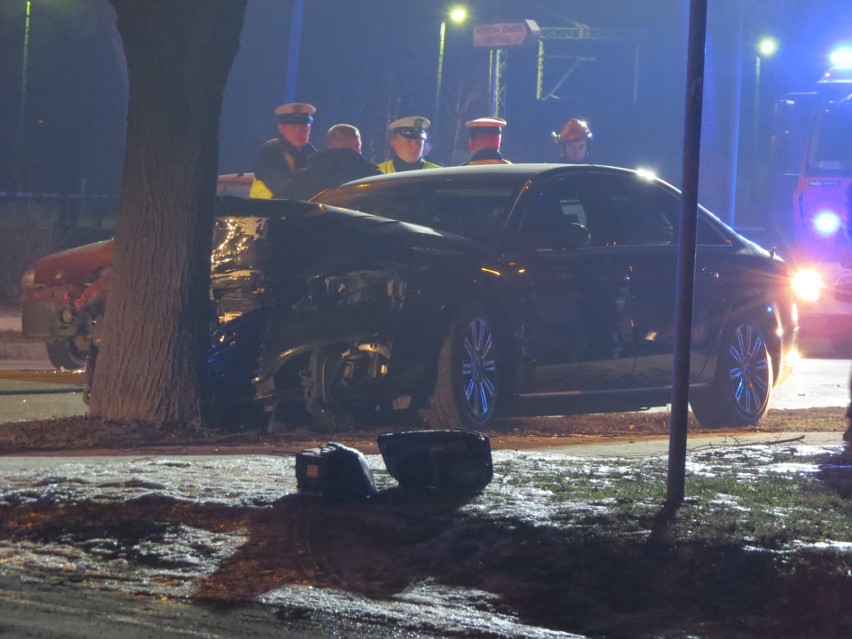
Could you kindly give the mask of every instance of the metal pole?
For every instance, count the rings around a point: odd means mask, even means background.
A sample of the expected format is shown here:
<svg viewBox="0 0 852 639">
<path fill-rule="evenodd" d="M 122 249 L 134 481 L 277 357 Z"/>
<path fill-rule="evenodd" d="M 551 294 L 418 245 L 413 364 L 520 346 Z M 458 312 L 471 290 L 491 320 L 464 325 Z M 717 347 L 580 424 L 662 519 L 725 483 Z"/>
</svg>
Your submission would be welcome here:
<svg viewBox="0 0 852 639">
<path fill-rule="evenodd" d="M 760 110 L 761 58 L 760 54 L 755 56 L 755 74 L 754 87 L 753 104 L 752 145 L 752 165 L 757 167 L 762 160 L 759 156 L 760 138 Z M 756 201 L 757 195 L 756 181 L 753 176 L 752 181 L 752 201 Z"/>
<path fill-rule="evenodd" d="M 497 90 L 496 85 L 496 50 L 492 48 L 489 51 L 489 87 L 490 111 L 493 115 L 496 111 Z"/>
<path fill-rule="evenodd" d="M 732 163 L 730 173 L 729 200 L 729 211 L 728 222 L 733 228 L 736 224 L 737 194 L 737 182 L 739 167 L 740 139 L 743 80 L 742 66 L 743 54 L 744 0 L 740 0 L 738 8 L 737 33 L 736 73 L 735 108 L 736 117 L 733 118 L 732 144 Z"/>
<path fill-rule="evenodd" d="M 684 133 L 682 203 L 679 237 L 675 319 L 675 348 L 673 364 L 673 388 L 670 427 L 667 493 L 666 506 L 674 509 L 682 504 L 684 497 L 691 339 L 696 248 L 697 207 L 703 92 L 704 55 L 706 36 L 707 0 L 690 0 L 690 11 L 685 120 Z"/>
<path fill-rule="evenodd" d="M 304 0 L 296 0 L 293 7 L 287 69 L 284 94 L 284 102 L 287 103 L 295 101 L 295 96 L 299 63 L 301 34 L 302 28 L 304 9 Z"/>
<path fill-rule="evenodd" d="M 538 43 L 537 68 L 536 95 L 536 100 L 541 101 L 543 96 L 543 84 L 544 62 L 544 40 L 540 39 Z"/>
<path fill-rule="evenodd" d="M 490 87 L 491 114 L 500 117 L 503 105 L 502 68 L 505 62 L 505 53 L 503 49 L 490 49 Z"/>
<path fill-rule="evenodd" d="M 439 50 L 437 71 L 437 75 L 434 106 L 433 111 L 433 120 L 438 121 L 440 104 L 442 82 L 444 55 L 446 28 L 446 21 L 441 22 L 439 37 Z"/>
<path fill-rule="evenodd" d="M 24 38 L 22 61 L 19 119 L 18 124 L 18 136 L 16 154 L 16 163 L 18 175 L 18 182 L 17 186 L 19 190 L 23 188 L 22 178 L 23 170 L 23 159 L 24 137 L 26 113 L 28 68 L 28 56 L 30 36 L 31 6 L 31 0 L 26 0 L 25 7 L 25 15 Z"/>
</svg>

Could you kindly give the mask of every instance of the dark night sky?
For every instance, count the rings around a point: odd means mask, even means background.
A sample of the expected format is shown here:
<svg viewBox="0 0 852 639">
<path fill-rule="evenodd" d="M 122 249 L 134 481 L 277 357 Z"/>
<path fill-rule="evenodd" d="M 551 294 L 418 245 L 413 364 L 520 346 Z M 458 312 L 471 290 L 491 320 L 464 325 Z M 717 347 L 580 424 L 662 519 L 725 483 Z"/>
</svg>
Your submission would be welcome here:
<svg viewBox="0 0 852 639">
<path fill-rule="evenodd" d="M 514 161 L 557 159 L 547 134 L 573 115 L 587 118 L 595 131 L 594 161 L 630 166 L 646 165 L 677 185 L 680 168 L 688 0 L 472 0 L 466 3 L 474 14 L 466 27 L 447 26 L 442 109 L 435 125 L 433 158 L 445 164 L 462 161 L 464 153 L 450 149 L 457 122 L 488 114 L 488 51 L 471 47 L 470 24 L 534 19 L 542 26 L 585 26 L 629 30 L 629 39 L 604 42 L 545 42 L 545 83 L 553 86 L 578 56 L 584 58 L 562 86 L 559 100 L 535 101 L 536 49 L 510 50 L 506 69 L 505 154 Z M 0 16 L 0 188 L 13 188 L 19 175 L 28 189 L 75 190 L 85 178 L 88 191 L 116 192 L 120 173 L 126 93 L 120 42 L 107 0 L 32 0 L 24 136 L 25 160 L 18 162 L 19 123 L 25 0 L 2 0 Z M 363 130 L 366 155 L 377 162 L 386 158 L 385 124 L 391 119 L 416 113 L 433 118 L 439 25 L 450 3 L 436 0 L 306 0 L 295 98 L 318 106 L 313 141 L 321 144 L 325 129 L 338 122 L 352 122 Z M 713 209 L 727 203 L 725 175 L 737 113 L 743 114 L 740 136 L 749 136 L 754 110 L 754 43 L 761 34 L 774 34 L 782 44 L 778 55 L 761 66 L 762 109 L 771 108 L 772 98 L 789 90 L 808 90 L 827 65 L 827 51 L 844 35 L 852 39 L 852 4 L 841 0 L 710 0 L 702 197 Z M 274 133 L 272 109 L 284 99 L 293 0 L 249 0 L 241 47 L 231 73 L 222 114 L 220 172 L 249 171 L 256 148 Z"/>
</svg>

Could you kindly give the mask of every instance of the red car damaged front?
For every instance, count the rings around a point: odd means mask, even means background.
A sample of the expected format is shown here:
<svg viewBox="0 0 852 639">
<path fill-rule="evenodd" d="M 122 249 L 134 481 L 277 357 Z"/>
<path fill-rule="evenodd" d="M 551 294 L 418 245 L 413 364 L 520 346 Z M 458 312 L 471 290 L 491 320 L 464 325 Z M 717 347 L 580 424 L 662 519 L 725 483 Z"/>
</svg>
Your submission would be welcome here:
<svg viewBox="0 0 852 639">
<path fill-rule="evenodd" d="M 21 281 L 22 333 L 25 337 L 46 339 L 48 356 L 56 368 L 77 369 L 84 367 L 88 350 L 93 338 L 97 333 L 99 320 L 102 316 L 109 282 L 113 252 L 113 240 L 105 240 L 49 255 L 35 262 L 24 274 Z"/>
<path fill-rule="evenodd" d="M 49 358 L 56 368 L 72 370 L 85 368 L 89 347 L 98 337 L 98 323 L 103 314 L 110 277 L 114 242 L 110 239 L 66 250 L 43 257 L 32 265 L 24 274 L 21 281 L 22 333 L 25 337 L 45 340 Z M 246 173 L 219 175 L 217 182 L 217 196 L 231 196 L 248 198 L 254 174 Z"/>
</svg>

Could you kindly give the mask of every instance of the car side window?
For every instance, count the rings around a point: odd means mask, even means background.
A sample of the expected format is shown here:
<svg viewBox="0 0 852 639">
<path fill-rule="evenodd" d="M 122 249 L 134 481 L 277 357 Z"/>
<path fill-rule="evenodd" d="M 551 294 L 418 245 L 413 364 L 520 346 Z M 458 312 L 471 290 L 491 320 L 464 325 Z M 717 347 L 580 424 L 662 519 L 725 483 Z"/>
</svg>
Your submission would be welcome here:
<svg viewBox="0 0 852 639">
<path fill-rule="evenodd" d="M 655 184 L 631 174 L 615 174 L 602 176 L 601 192 L 607 199 L 618 229 L 616 241 L 622 246 L 639 245 L 668 245 L 677 243 L 676 224 L 680 207 L 680 199 L 675 195 L 664 190 Z"/>
<path fill-rule="evenodd" d="M 594 211 L 594 205 L 575 176 L 560 176 L 544 184 L 532 199 L 520 229 L 520 238 L 522 243 L 538 253 L 553 253 L 589 245 L 596 243 L 594 230 L 600 226 Z"/>
<path fill-rule="evenodd" d="M 606 197 L 614 219 L 616 243 L 620 245 L 674 245 L 678 243 L 682 201 L 680 196 L 659 184 L 631 174 L 599 174 L 591 180 L 596 190 Z M 716 246 L 729 244 L 729 240 L 700 213 L 697 220 L 697 245 L 702 246 Z"/>
</svg>

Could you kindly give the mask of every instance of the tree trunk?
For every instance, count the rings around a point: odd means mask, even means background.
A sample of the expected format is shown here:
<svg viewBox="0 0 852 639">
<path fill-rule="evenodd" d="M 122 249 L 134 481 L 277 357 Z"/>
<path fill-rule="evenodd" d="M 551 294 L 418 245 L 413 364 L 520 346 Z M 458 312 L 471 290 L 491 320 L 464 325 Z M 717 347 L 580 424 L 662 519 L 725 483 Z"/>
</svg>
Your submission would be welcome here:
<svg viewBox="0 0 852 639">
<path fill-rule="evenodd" d="M 115 231 L 115 256 L 103 331 L 103 338 L 93 381 L 90 413 L 108 419 L 137 419 L 154 423 L 200 423 L 201 378 L 205 361 L 211 312 L 208 296 L 212 224 L 218 156 L 218 134 L 221 103 L 230 66 L 237 51 L 247 0 L 111 0 L 124 44 L 129 80 L 129 105 L 124 176 Z"/>
</svg>

